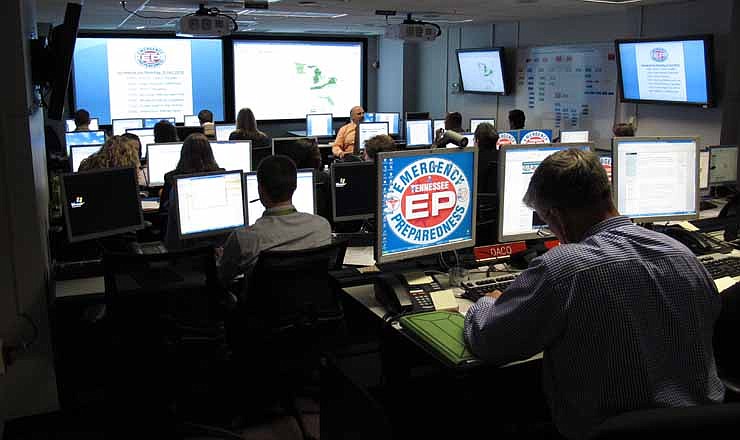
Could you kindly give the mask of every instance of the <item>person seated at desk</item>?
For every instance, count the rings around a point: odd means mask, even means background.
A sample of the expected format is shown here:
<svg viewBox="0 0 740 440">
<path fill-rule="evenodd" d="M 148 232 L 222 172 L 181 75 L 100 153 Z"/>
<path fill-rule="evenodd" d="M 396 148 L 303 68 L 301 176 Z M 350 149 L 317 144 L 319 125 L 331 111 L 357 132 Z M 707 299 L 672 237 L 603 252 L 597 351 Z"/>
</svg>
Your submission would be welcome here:
<svg viewBox="0 0 740 440">
<path fill-rule="evenodd" d="M 175 126 L 167 120 L 161 120 L 155 124 L 153 130 L 155 143 L 162 143 L 177 142 L 178 140 L 177 131 Z"/>
<path fill-rule="evenodd" d="M 323 246 L 331 243 L 331 228 L 329 222 L 321 216 L 298 212 L 292 204 L 292 197 L 297 185 L 297 171 L 294 162 L 285 155 L 268 156 L 260 162 L 257 172 L 258 192 L 261 202 L 266 209 L 263 215 L 250 227 L 240 228 L 230 233 L 223 246 L 216 249 L 219 274 L 221 280 L 226 286 L 238 273 L 245 273 L 253 267 L 260 252 L 264 250 L 300 250 Z"/>
<path fill-rule="evenodd" d="M 525 121 L 526 119 L 525 114 L 522 110 L 518 109 L 513 109 L 508 113 L 508 117 L 509 125 L 510 130 L 521 130 L 525 128 Z"/>
<path fill-rule="evenodd" d="M 613 133 L 615 137 L 631 137 L 635 136 L 635 131 L 634 126 L 630 123 L 618 123 L 613 126 Z"/>
<path fill-rule="evenodd" d="M 216 134 L 215 129 L 215 125 L 213 119 L 213 113 L 209 110 L 203 109 L 199 111 L 197 116 L 199 120 L 200 125 L 203 129 L 203 134 L 207 137 L 211 138 L 215 138 Z"/>
<path fill-rule="evenodd" d="M 462 124 L 462 117 L 461 113 L 457 112 L 450 112 L 446 114 L 444 121 L 444 129 L 439 129 L 435 134 L 435 145 L 440 148 L 444 148 L 447 143 L 446 141 L 442 142 L 445 131 L 453 131 L 457 133 L 463 133 L 464 131 Z"/>
<path fill-rule="evenodd" d="M 477 173 L 478 175 L 478 193 L 497 193 L 496 166 L 498 162 L 498 149 L 497 144 L 499 136 L 493 125 L 485 122 L 477 125 L 474 135 L 474 145 L 479 148 L 478 155 Z M 489 175 L 490 170 L 493 175 Z"/>
<path fill-rule="evenodd" d="M 140 162 L 142 161 L 142 147 L 140 138 L 136 134 L 132 133 L 125 133 L 120 136 L 132 142 L 134 146 L 135 145 Z M 148 181 L 145 167 L 140 165 L 140 166 L 137 172 L 138 184 L 141 186 L 146 186 Z"/>
<path fill-rule="evenodd" d="M 532 177 L 523 201 L 537 212 L 562 243 L 534 260 L 503 293 L 496 291 L 472 305 L 465 318 L 464 337 L 472 352 L 484 360 L 499 365 L 526 358 L 544 350 L 543 369 L 544 384 L 555 425 L 567 438 L 582 438 L 607 418 L 624 412 L 652 408 L 722 403 L 725 390 L 717 374 L 713 348 L 713 327 L 721 308 L 720 297 L 710 276 L 690 250 L 665 235 L 640 227 L 618 213 L 613 203 L 610 184 L 597 156 L 590 152 L 572 149 L 555 153 L 542 162 Z"/>
<path fill-rule="evenodd" d="M 365 144 L 363 154 L 363 160 L 366 161 L 374 162 L 377 155 L 377 153 L 388 151 L 395 151 L 395 144 L 392 138 L 388 135 L 381 135 L 383 134 L 374 136 L 366 141 Z"/>
<path fill-rule="evenodd" d="M 242 108 L 237 115 L 236 124 L 236 130 L 229 134 L 229 140 L 248 140 L 252 142 L 252 148 L 260 148 L 270 146 L 270 138 L 263 132 L 258 129 L 256 119 L 251 109 L 247 108 Z"/>
<path fill-rule="evenodd" d="M 332 148 L 333 155 L 337 158 L 342 158 L 346 155 L 356 155 L 355 146 L 358 124 L 364 119 L 364 109 L 360 106 L 356 106 L 351 109 L 350 116 L 350 122 L 341 127 L 338 132 Z"/>
<path fill-rule="evenodd" d="M 74 116 L 75 128 L 75 132 L 89 131 L 89 125 L 91 121 L 89 112 L 84 109 L 80 109 L 75 112 Z"/>
<path fill-rule="evenodd" d="M 137 170 L 137 175 L 138 185 L 146 186 L 146 180 L 141 168 L 137 142 L 128 137 L 120 136 L 113 136 L 107 139 L 99 151 L 81 161 L 78 172 L 102 169 L 133 167 Z"/>
</svg>

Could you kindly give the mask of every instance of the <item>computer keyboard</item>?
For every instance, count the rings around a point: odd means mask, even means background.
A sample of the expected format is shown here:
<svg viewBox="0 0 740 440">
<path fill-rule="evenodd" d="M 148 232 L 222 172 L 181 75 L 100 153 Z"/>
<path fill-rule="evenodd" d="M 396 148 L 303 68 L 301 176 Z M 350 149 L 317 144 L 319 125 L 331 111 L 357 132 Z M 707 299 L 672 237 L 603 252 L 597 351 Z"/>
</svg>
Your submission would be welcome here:
<svg viewBox="0 0 740 440">
<path fill-rule="evenodd" d="M 495 290 L 503 291 L 515 280 L 519 273 L 514 273 L 470 281 L 466 281 L 462 283 L 463 292 L 462 297 L 475 302 L 481 297 Z"/>
<path fill-rule="evenodd" d="M 716 279 L 729 276 L 730 277 L 740 276 L 740 257 L 733 257 L 721 255 L 709 255 L 700 257 L 699 260 L 711 275 L 713 279 Z"/>
<path fill-rule="evenodd" d="M 141 243 L 135 242 L 131 244 L 131 248 L 134 253 L 146 255 L 167 253 L 167 249 L 162 242 L 155 242 Z"/>
</svg>

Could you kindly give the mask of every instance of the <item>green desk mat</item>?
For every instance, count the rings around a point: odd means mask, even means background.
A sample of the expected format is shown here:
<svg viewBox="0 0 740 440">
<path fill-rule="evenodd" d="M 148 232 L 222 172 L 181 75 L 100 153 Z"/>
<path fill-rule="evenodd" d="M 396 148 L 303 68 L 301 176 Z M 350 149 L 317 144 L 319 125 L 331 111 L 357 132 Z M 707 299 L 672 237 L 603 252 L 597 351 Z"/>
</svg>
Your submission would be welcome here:
<svg viewBox="0 0 740 440">
<path fill-rule="evenodd" d="M 463 333 L 464 318 L 460 313 L 445 311 L 434 311 L 432 312 L 420 313 L 401 317 L 399 321 L 403 328 L 413 333 L 427 345 L 455 365 L 462 363 L 475 358 L 465 345 Z"/>
</svg>

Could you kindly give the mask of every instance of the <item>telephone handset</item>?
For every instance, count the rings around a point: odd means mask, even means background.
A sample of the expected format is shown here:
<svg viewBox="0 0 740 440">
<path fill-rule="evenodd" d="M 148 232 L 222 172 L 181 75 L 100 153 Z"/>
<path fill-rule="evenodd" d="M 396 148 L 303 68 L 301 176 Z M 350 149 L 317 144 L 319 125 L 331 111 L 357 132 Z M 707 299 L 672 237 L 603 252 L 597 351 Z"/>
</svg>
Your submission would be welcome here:
<svg viewBox="0 0 740 440">
<path fill-rule="evenodd" d="M 381 273 L 375 280 L 374 287 L 376 299 L 390 312 L 394 314 L 399 314 L 407 312 L 413 312 L 415 313 L 435 310 L 430 293 L 419 286 L 408 286 L 399 274 L 391 273 Z"/>
</svg>

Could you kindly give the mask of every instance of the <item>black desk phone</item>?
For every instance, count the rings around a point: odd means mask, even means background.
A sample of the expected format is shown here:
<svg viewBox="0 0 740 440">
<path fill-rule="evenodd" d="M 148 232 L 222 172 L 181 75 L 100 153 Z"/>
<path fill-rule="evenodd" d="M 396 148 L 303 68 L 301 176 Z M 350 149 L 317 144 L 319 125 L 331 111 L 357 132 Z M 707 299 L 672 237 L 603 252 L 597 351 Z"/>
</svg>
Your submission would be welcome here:
<svg viewBox="0 0 740 440">
<path fill-rule="evenodd" d="M 696 255 L 702 255 L 719 252 L 720 253 L 725 253 L 730 252 L 732 248 L 705 235 L 697 231 L 688 231 L 681 227 L 673 226 L 664 228 L 662 232 L 680 242 L 686 246 Z"/>
<path fill-rule="evenodd" d="M 382 273 L 375 279 L 374 284 L 375 298 L 393 314 L 398 314 L 410 312 L 414 313 L 431 311 L 435 310 L 431 297 L 430 291 L 436 290 L 438 286 L 430 288 L 429 286 L 409 286 L 403 278 L 402 274 L 392 273 Z"/>
</svg>

